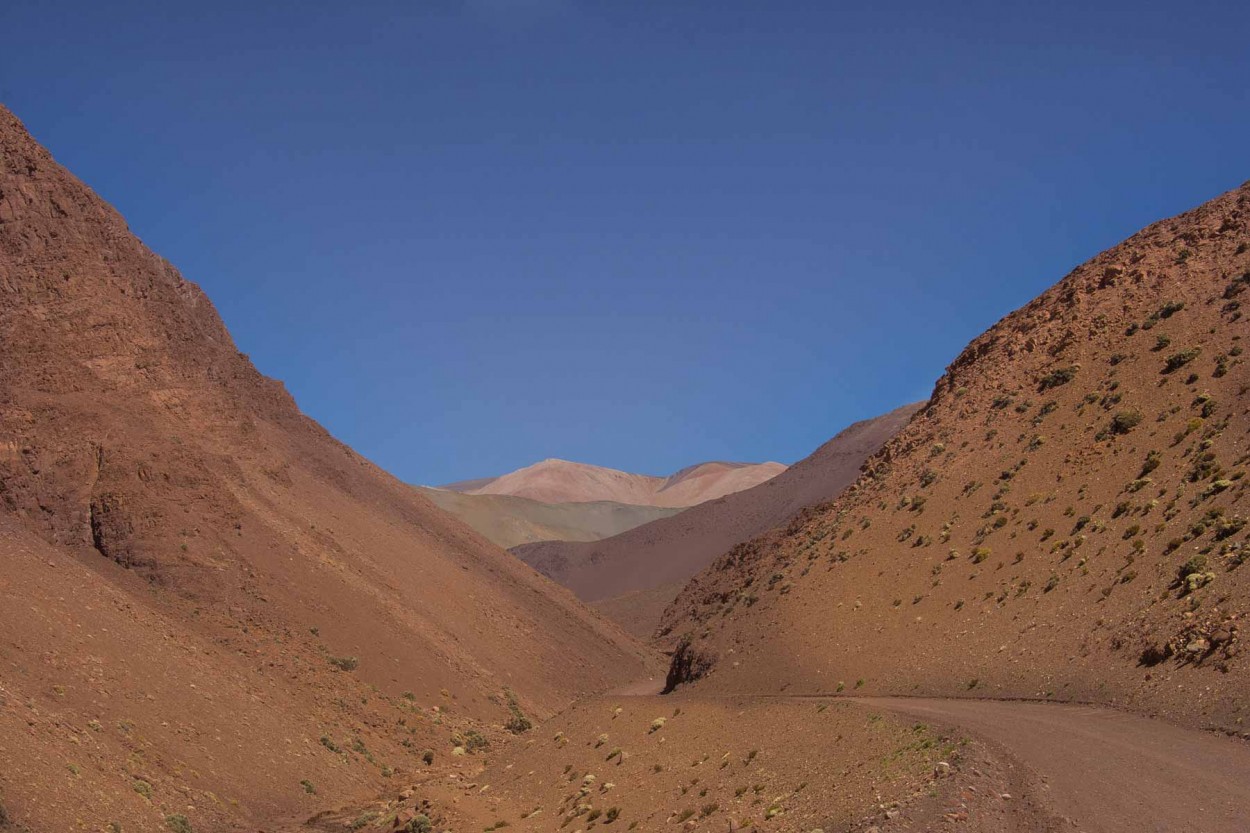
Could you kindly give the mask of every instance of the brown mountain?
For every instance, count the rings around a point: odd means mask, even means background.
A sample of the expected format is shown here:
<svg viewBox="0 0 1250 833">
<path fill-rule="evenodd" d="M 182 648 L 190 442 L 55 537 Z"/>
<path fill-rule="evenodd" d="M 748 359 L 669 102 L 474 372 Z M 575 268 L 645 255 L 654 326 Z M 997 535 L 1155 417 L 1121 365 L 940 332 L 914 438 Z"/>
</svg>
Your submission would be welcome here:
<svg viewBox="0 0 1250 833">
<path fill-rule="evenodd" d="M 1250 681 L 1245 642 L 1250 603 L 1250 524 L 1250 410 L 1244 305 L 1250 298 L 1250 183 L 1179 217 L 1157 223 L 1073 271 L 1057 285 L 974 340 L 941 377 L 927 406 L 870 461 L 864 475 L 837 500 L 802 514 L 787 526 L 738 546 L 692 581 L 665 615 L 666 626 L 688 639 L 673 665 L 675 684 L 706 674 L 705 691 L 910 693 L 1087 700 L 1159 713 L 1178 720 L 1242 732 Z"/>
<path fill-rule="evenodd" d="M 654 666 L 649 652 L 540 576 L 335 440 L 299 410 L 280 384 L 261 375 L 237 349 L 205 295 L 134 237 L 116 212 L 53 161 L 9 112 L 0 108 L 0 589 L 0 749 L 0 809 L 33 830 L 181 830 L 183 815 L 196 830 L 257 829 L 278 818 L 301 817 L 346 795 L 378 791 L 394 773 L 410 779 L 478 736 L 488 738 L 521 711 L 546 716 L 581 694 L 647 675 Z"/>
<path fill-rule="evenodd" d="M 631 505 L 676 508 L 692 506 L 752 487 L 773 478 L 785 469 L 784 465 L 772 462 L 762 463 L 707 462 L 691 466 L 667 477 L 634 474 L 598 466 L 555 459 L 548 459 L 498 477 L 467 481 L 446 485 L 443 489 L 476 495 L 512 495 L 547 503 L 569 503 L 605 501 Z"/>
<path fill-rule="evenodd" d="M 547 503 L 511 495 L 469 494 L 443 489 L 418 487 L 422 494 L 440 508 L 456 516 L 496 545 L 506 548 L 542 541 L 594 541 L 619 534 L 642 524 L 679 513 L 682 509 L 650 506 L 638 506 L 607 501 L 567 503 Z"/>
<path fill-rule="evenodd" d="M 702 504 L 673 517 L 654 521 L 603 541 L 586 543 L 552 541 L 515 547 L 512 551 L 521 559 L 565 586 L 637 635 L 647 637 L 654 632 L 665 607 L 673 600 L 683 583 L 735 545 L 786 521 L 803 507 L 832 498 L 856 478 L 861 464 L 906 423 L 919 406 L 911 405 L 848 427 L 805 459 L 760 485 Z"/>
</svg>

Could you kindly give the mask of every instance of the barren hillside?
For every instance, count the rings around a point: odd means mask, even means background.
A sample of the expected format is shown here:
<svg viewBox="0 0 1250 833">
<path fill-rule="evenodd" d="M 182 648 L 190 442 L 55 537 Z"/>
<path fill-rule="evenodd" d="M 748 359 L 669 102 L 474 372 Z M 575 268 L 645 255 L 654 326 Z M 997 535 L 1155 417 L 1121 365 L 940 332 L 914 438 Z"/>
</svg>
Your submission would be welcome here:
<svg viewBox="0 0 1250 833">
<path fill-rule="evenodd" d="M 53 161 L 7 110 L 0 109 L 0 587 L 0 747 L 5 750 L 0 789 L 8 815 L 33 830 L 94 829 L 167 830 L 184 815 L 197 830 L 256 829 L 260 820 L 299 814 L 446 760 L 467 731 L 496 732 L 520 712 L 546 716 L 578 696 L 651 673 L 649 652 L 540 576 L 341 444 L 300 412 L 280 384 L 261 375 L 237 349 L 205 295 L 131 235 L 118 214 Z"/>
<path fill-rule="evenodd" d="M 594 541 L 619 534 L 642 524 L 679 513 L 682 509 L 632 505 L 606 501 L 570 503 L 546 503 L 510 495 L 468 494 L 444 489 L 420 488 L 422 494 L 440 508 L 454 515 L 497 545 L 506 548 L 543 541 Z"/>
<path fill-rule="evenodd" d="M 656 631 L 661 614 L 687 580 L 735 545 L 783 523 L 802 508 L 832 498 L 855 479 L 863 462 L 904 425 L 920 405 L 910 405 L 848 427 L 803 460 L 761 485 L 691 508 L 674 517 L 657 520 L 599 542 L 583 543 L 555 541 L 519 546 L 512 551 L 521 559 L 565 586 L 640 637 L 649 637 Z"/>
<path fill-rule="evenodd" d="M 1157 223 L 1080 267 L 1047 292 L 976 339 L 949 367 L 924 409 L 871 460 L 865 474 L 838 500 L 803 514 L 785 528 L 740 545 L 692 581 L 666 614 L 666 626 L 690 641 L 674 663 L 674 683 L 706 675 L 699 691 L 803 691 L 1039 697 L 1113 703 L 1187 722 L 1244 732 L 1250 679 L 1245 651 L 1250 575 L 1247 561 L 1250 424 L 1244 305 L 1250 297 L 1250 189 L 1250 183 L 1177 218 Z"/>
<path fill-rule="evenodd" d="M 444 489 L 477 495 L 512 495 L 548 503 L 570 503 L 604 501 L 640 506 L 679 508 L 692 506 L 752 487 L 768 480 L 785 470 L 785 466 L 775 462 L 757 463 L 707 462 L 688 467 L 667 477 L 634 474 L 604 467 L 555 459 L 548 459 L 498 477 L 475 480 L 446 485 Z"/>
</svg>

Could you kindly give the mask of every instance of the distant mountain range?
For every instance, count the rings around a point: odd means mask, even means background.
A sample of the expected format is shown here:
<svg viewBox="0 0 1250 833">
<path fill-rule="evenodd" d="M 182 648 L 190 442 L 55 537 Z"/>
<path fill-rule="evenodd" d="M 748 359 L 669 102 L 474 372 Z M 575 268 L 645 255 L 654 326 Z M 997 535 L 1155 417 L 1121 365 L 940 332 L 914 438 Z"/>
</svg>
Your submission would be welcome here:
<svg viewBox="0 0 1250 833">
<path fill-rule="evenodd" d="M 754 487 L 704 502 L 673 517 L 658 519 L 601 541 L 582 542 L 553 540 L 514 547 L 513 552 L 544 574 L 565 585 L 638 636 L 649 637 L 658 625 L 661 613 L 686 581 L 735 545 L 781 524 L 803 508 L 832 498 L 859 476 L 860 466 L 906 423 L 920 406 L 912 404 L 850 426 L 800 462 Z M 669 479 L 681 483 L 683 471 Z M 684 470 L 694 472 L 716 463 Z"/>
<path fill-rule="evenodd" d="M 509 495 L 554 504 L 606 501 L 637 506 L 680 508 L 692 506 L 758 485 L 785 471 L 786 466 L 780 463 L 706 462 L 690 466 L 666 477 L 635 474 L 604 467 L 551 458 L 497 477 L 464 481 L 441 486 L 443 490 L 472 495 Z"/>
</svg>

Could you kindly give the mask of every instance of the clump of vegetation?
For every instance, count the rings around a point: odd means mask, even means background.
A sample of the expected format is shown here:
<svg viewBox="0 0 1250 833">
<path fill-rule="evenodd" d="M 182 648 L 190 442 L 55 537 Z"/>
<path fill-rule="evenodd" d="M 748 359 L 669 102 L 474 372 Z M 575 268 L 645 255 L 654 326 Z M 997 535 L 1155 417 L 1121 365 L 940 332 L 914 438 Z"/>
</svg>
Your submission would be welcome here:
<svg viewBox="0 0 1250 833">
<path fill-rule="evenodd" d="M 463 736 L 459 745 L 463 746 L 466 751 L 471 753 L 479 750 L 483 750 L 489 748 L 489 740 L 479 732 L 475 730 L 469 730 Z"/>
<path fill-rule="evenodd" d="M 314 784 L 309 779 L 302 779 L 299 783 L 303 789 L 307 794 L 314 795 L 316 794 L 316 789 Z"/>
<path fill-rule="evenodd" d="M 1178 582 L 1182 588 L 1182 594 L 1192 593 L 1215 579 L 1214 573 L 1207 570 L 1208 564 L 1207 557 L 1201 553 L 1190 558 L 1178 568 Z"/>
<path fill-rule="evenodd" d="M 407 830 L 411 833 L 431 833 L 433 826 L 431 820 L 424 814 L 420 814 L 410 820 Z"/>
<path fill-rule="evenodd" d="M 1142 422 L 1143 416 L 1141 412 L 1136 410 L 1125 410 L 1117 413 L 1112 419 L 1109 428 L 1112 433 L 1120 435 L 1126 434 Z"/>
<path fill-rule="evenodd" d="M 193 833 L 192 826 L 184 814 L 171 814 L 166 816 L 165 821 L 167 828 L 173 833 Z"/>
<path fill-rule="evenodd" d="M 1156 314 L 1158 318 L 1166 319 L 1185 308 L 1185 302 L 1168 302 Z"/>
<path fill-rule="evenodd" d="M 1200 348 L 1195 347 L 1171 355 L 1166 359 L 1165 364 L 1164 373 L 1171 373 L 1185 366 L 1194 360 L 1201 352 Z"/>
<path fill-rule="evenodd" d="M 358 658 L 349 656 L 347 657 L 330 657 L 328 660 L 330 665 L 341 671 L 348 672 L 354 671 L 358 666 Z"/>
<path fill-rule="evenodd" d="M 653 733 L 662 729 L 667 719 L 663 717 L 659 717 L 651 722 L 648 734 Z"/>
<path fill-rule="evenodd" d="M 521 734 L 531 729 L 533 725 L 529 718 L 523 713 L 514 695 L 510 690 L 506 690 L 507 702 L 511 716 L 504 728 L 508 731 L 514 734 Z"/>
<path fill-rule="evenodd" d="M 1043 377 L 1039 383 L 1039 389 L 1044 391 L 1053 388 L 1061 386 L 1068 383 L 1074 379 L 1080 366 L 1074 365 L 1055 370 Z"/>
</svg>

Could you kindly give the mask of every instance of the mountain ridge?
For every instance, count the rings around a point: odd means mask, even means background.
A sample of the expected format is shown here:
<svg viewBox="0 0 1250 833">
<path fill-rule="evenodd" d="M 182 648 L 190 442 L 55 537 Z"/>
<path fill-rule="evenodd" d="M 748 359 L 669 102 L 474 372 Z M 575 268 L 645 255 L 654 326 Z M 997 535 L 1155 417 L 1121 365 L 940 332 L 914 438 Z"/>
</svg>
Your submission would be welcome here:
<svg viewBox="0 0 1250 833">
<path fill-rule="evenodd" d="M 774 477 L 786 468 L 782 463 L 750 463 L 709 461 L 688 466 L 669 476 L 641 475 L 601 466 L 554 458 L 548 458 L 500 476 L 455 482 L 438 488 L 474 495 L 496 494 L 528 498 L 546 503 L 574 503 L 606 501 L 629 505 L 685 508 L 747 488 Z"/>
</svg>

